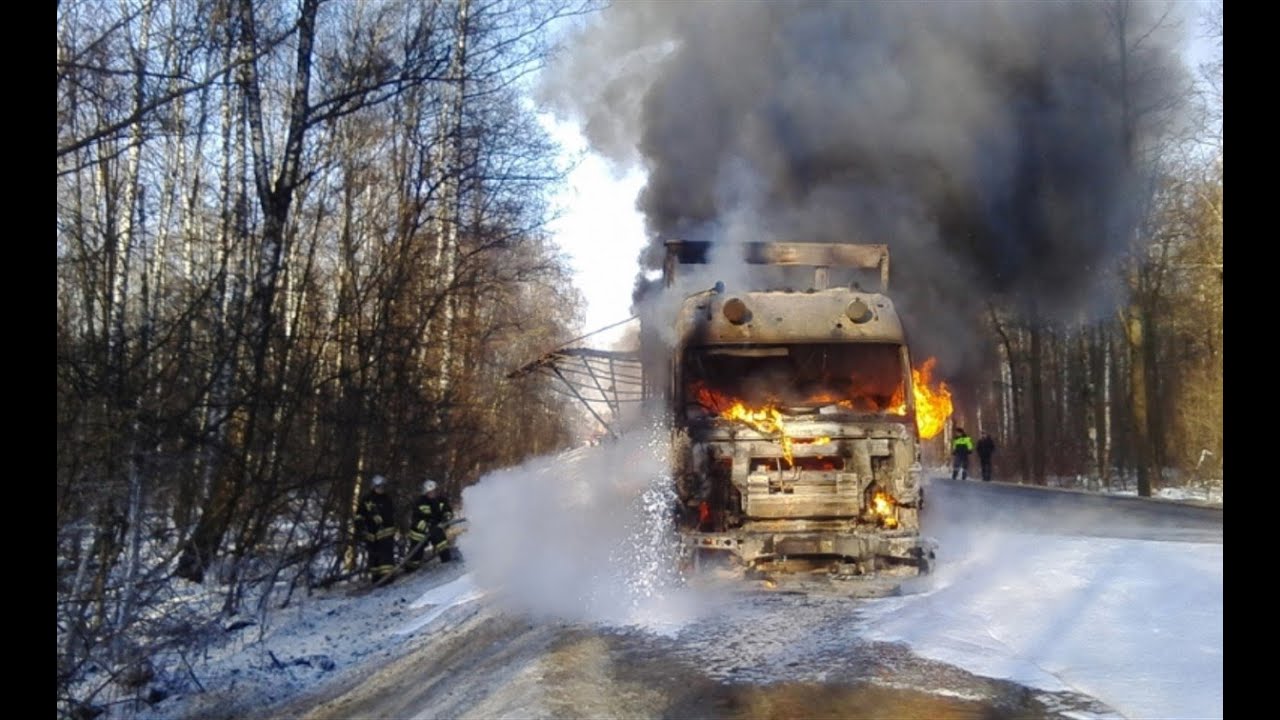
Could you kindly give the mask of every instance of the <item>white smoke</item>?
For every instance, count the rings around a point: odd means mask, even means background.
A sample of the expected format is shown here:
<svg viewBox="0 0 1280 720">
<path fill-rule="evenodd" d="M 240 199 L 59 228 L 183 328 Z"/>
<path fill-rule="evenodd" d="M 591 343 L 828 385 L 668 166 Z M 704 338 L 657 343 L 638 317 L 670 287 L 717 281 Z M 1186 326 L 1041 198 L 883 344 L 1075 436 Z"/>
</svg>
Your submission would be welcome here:
<svg viewBox="0 0 1280 720">
<path fill-rule="evenodd" d="M 678 622 L 680 578 L 677 535 L 674 524 L 675 492 L 668 470 L 669 433 L 659 424 L 648 424 L 610 442 L 528 461 L 519 467 L 492 472 L 462 493 L 469 526 L 458 543 L 479 584 L 518 611 L 565 620 L 628 625 Z"/>
</svg>

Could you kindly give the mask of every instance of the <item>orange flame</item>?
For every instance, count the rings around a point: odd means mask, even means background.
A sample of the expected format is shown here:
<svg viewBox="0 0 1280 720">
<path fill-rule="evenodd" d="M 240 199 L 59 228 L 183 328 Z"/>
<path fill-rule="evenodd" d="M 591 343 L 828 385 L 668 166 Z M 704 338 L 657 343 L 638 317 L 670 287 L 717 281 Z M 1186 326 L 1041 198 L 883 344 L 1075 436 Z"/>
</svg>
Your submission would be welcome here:
<svg viewBox="0 0 1280 720">
<path fill-rule="evenodd" d="M 771 435 L 776 433 L 780 434 L 784 457 L 789 464 L 793 464 L 792 444 L 793 440 L 787 432 L 780 412 L 776 407 L 766 406 L 758 410 L 752 410 L 739 402 L 719 414 L 724 418 L 739 421 L 760 432 Z"/>
<path fill-rule="evenodd" d="M 698 382 L 693 388 L 701 405 L 724 418 L 741 422 L 764 434 L 780 434 L 785 460 L 793 465 L 792 447 L 795 441 L 788 433 L 781 413 L 774 404 L 767 404 L 758 409 L 752 409 L 740 402 L 702 386 Z M 934 383 L 933 374 L 936 358 L 929 358 L 917 369 L 912 370 L 917 429 L 923 440 L 939 435 L 953 411 L 951 390 L 944 381 Z M 899 415 L 907 414 L 907 406 L 903 387 L 899 386 L 888 403 L 881 411 Z M 836 397 L 826 392 L 812 395 L 810 401 L 834 404 L 853 410 L 863 405 L 856 405 L 853 399 Z M 871 401 L 861 398 L 862 404 L 870 403 L 863 410 L 880 409 Z"/>
<path fill-rule="evenodd" d="M 890 528 L 895 528 L 899 522 L 893 512 L 895 504 L 894 499 L 890 496 L 882 491 L 877 491 L 872 498 L 872 509 L 880 518 L 885 527 Z"/>
<path fill-rule="evenodd" d="M 937 358 L 928 358 L 919 370 L 913 369 L 914 391 L 917 427 L 923 439 L 932 438 L 942 431 L 946 421 L 951 416 L 953 409 L 950 390 L 945 382 L 938 381 L 936 388 L 931 387 L 933 369 Z"/>
<path fill-rule="evenodd" d="M 792 451 L 793 439 L 788 433 L 781 413 L 774 405 L 768 405 L 756 410 L 751 409 L 742 403 L 710 390 L 698 384 L 696 391 L 699 403 L 705 407 L 719 414 L 722 418 L 739 421 L 760 432 L 769 435 L 780 434 L 784 456 L 789 464 L 794 464 Z M 829 442 L 829 438 L 818 438 L 811 442 Z"/>
</svg>

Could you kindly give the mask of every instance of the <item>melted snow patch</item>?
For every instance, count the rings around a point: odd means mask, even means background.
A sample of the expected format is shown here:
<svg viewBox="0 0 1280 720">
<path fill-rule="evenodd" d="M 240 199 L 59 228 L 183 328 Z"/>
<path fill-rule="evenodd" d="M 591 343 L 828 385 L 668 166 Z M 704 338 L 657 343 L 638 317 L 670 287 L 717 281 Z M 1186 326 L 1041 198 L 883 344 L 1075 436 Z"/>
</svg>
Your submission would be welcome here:
<svg viewBox="0 0 1280 720">
<path fill-rule="evenodd" d="M 428 612 L 418 616 L 394 631 L 397 635 L 409 634 L 429 625 L 452 607 L 461 606 L 484 597 L 486 593 L 475 585 L 472 575 L 468 573 L 446 584 L 432 588 L 408 605 L 411 609 L 432 608 Z"/>
</svg>

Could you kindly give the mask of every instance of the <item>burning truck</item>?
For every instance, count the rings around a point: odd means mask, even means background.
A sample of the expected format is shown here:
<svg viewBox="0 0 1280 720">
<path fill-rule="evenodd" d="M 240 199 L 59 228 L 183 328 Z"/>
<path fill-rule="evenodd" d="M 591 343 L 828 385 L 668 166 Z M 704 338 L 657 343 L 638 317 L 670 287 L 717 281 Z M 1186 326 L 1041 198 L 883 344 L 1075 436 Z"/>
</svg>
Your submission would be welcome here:
<svg viewBox="0 0 1280 720">
<path fill-rule="evenodd" d="M 629 401 L 658 400 L 672 431 L 671 475 L 679 501 L 681 541 L 692 563 L 724 562 L 759 571 L 788 573 L 820 571 L 849 576 L 928 572 L 934 557 L 932 542 L 920 534 L 920 514 L 924 503 L 920 440 L 938 433 L 951 410 L 946 388 L 928 386 L 931 363 L 914 370 L 902 321 L 888 294 L 889 254 L 884 245 L 793 243 L 741 244 L 742 260 L 755 271 L 748 287 L 726 287 L 724 283 L 677 298 L 679 304 L 640 313 L 640 349 L 634 353 L 562 347 L 512 374 L 542 370 L 554 375 L 590 408 L 604 402 L 604 412 L 591 410 L 606 428 Z M 708 243 L 668 241 L 662 279 L 669 294 L 708 260 Z"/>
</svg>

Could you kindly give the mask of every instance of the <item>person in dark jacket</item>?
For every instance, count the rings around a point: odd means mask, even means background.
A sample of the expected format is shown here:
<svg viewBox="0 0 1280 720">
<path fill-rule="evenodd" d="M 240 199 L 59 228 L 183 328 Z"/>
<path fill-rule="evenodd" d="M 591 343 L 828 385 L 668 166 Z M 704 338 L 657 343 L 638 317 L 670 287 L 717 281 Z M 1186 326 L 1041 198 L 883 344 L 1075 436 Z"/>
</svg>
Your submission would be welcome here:
<svg viewBox="0 0 1280 720">
<path fill-rule="evenodd" d="M 423 483 L 422 494 L 416 499 L 410 525 L 409 540 L 412 551 L 408 564 L 411 569 L 417 569 L 434 555 L 439 555 L 442 562 L 449 562 L 457 559 L 457 551 L 451 547 L 443 524 L 453 519 L 453 511 L 448 499 L 441 495 L 438 484 L 434 480 L 428 479 Z"/>
<path fill-rule="evenodd" d="M 992 475 L 992 457 L 995 450 L 995 444 L 989 433 L 983 431 L 979 440 L 976 445 L 976 451 L 980 463 L 982 478 L 984 482 L 990 482 Z"/>
<path fill-rule="evenodd" d="M 387 479 L 381 475 L 375 475 L 370 481 L 370 489 L 360 501 L 356 517 L 358 526 L 367 548 L 367 565 L 373 582 L 378 582 L 395 568 L 395 544 L 397 531 L 392 500 L 387 491 Z"/>
<path fill-rule="evenodd" d="M 952 444 L 953 465 L 952 470 L 952 479 L 967 479 L 968 472 L 969 458 L 974 449 L 973 439 L 967 435 L 963 428 L 956 428 L 956 435 Z"/>
</svg>

